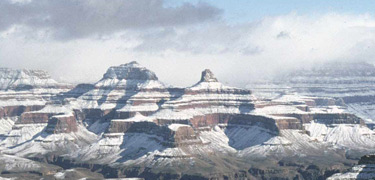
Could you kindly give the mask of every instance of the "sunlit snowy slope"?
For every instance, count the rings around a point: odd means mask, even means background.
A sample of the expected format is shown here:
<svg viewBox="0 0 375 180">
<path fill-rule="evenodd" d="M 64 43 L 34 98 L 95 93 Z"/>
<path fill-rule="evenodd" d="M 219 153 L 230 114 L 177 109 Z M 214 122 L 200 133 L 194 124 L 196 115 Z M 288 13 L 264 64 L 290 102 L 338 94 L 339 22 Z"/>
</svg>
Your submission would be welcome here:
<svg viewBox="0 0 375 180">
<path fill-rule="evenodd" d="M 362 102 L 348 102 L 348 98 L 372 96 L 371 84 L 374 73 L 355 74 L 344 71 L 332 76 L 345 77 L 351 82 L 344 81 L 342 86 L 333 86 L 330 78 L 319 78 L 313 81 L 320 86 L 326 84 L 327 88 L 320 91 L 305 90 L 311 88 L 304 86 L 300 88 L 254 87 L 255 95 L 251 90 L 232 87 L 222 84 L 209 69 L 203 70 L 201 79 L 191 87 L 183 88 L 172 87 L 160 82 L 154 73 L 135 62 L 110 67 L 100 80 L 93 84 L 80 84 L 74 87 L 54 81 L 47 74 L 24 70 L 4 70 L 0 76 L 1 87 L 0 96 L 0 151 L 6 166 L 0 166 L 1 172 L 6 172 L 15 160 L 31 161 L 30 166 L 23 168 L 23 174 L 41 170 L 40 162 L 54 164 L 58 170 L 48 170 L 55 176 L 64 177 L 78 171 L 86 176 L 95 176 L 83 170 L 66 170 L 74 168 L 84 167 L 99 173 L 105 177 L 140 177 L 148 179 L 163 178 L 181 179 L 208 178 L 264 178 L 283 177 L 305 179 L 326 178 L 336 172 L 341 172 L 349 168 L 360 156 L 375 152 L 375 133 L 367 124 L 372 122 L 371 117 L 358 113 L 369 110 L 363 108 Z M 366 78 L 368 90 L 362 92 L 359 86 L 352 90 L 346 84 L 360 83 Z M 291 80 L 291 84 L 314 84 L 296 76 L 297 80 Z M 43 173 L 38 174 L 42 177 L 47 175 Z M 346 87 L 349 92 L 343 93 Z"/>
</svg>

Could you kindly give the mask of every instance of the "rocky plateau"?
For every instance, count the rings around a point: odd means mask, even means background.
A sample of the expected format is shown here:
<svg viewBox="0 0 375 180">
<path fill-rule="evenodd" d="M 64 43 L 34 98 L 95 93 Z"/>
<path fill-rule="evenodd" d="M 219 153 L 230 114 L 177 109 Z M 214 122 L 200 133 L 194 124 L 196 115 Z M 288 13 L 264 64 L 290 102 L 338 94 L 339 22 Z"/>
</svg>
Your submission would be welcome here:
<svg viewBox="0 0 375 180">
<path fill-rule="evenodd" d="M 194 85 L 184 88 L 169 86 L 160 81 L 155 73 L 133 61 L 122 65 L 110 67 L 100 80 L 93 84 L 85 84 L 73 85 L 55 82 L 46 72 L 37 70 L 24 70 L 0 69 L 0 177 L 8 178 L 51 179 L 94 179 L 117 178 L 170 179 L 323 179 L 350 176 L 360 171 L 372 171 L 370 159 L 364 156 L 375 152 L 375 133 L 373 129 L 375 93 L 372 88 L 375 80 L 375 67 L 363 63 L 348 67 L 342 66 L 318 68 L 311 71 L 296 72 L 292 75 L 283 77 L 289 81 L 277 80 L 272 83 L 258 83 L 247 88 L 230 87 L 220 82 L 209 69 L 204 70 L 199 81 Z"/>
</svg>

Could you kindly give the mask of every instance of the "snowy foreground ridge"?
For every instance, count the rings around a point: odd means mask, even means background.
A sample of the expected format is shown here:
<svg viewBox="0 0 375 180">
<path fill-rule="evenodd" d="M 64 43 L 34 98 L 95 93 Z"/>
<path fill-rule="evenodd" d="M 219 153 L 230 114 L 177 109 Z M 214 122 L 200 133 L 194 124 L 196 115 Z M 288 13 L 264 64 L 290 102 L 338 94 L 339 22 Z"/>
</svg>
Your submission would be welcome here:
<svg viewBox="0 0 375 180">
<path fill-rule="evenodd" d="M 355 104 L 345 101 L 342 96 L 330 96 L 314 95 L 301 90 L 291 91 L 291 88 L 276 95 L 275 87 L 263 86 L 254 94 L 251 90 L 226 86 L 218 81 L 210 70 L 203 70 L 201 79 L 191 87 L 181 88 L 168 86 L 158 80 L 156 74 L 135 62 L 110 67 L 100 80 L 93 84 L 80 84 L 76 86 L 56 82 L 45 71 L 0 69 L 0 167 L 0 177 L 8 178 L 17 177 L 44 177 L 60 179 L 137 177 L 147 179 L 194 179 L 198 178 L 237 179 L 267 179 L 283 177 L 289 179 L 324 179 L 330 176 L 337 178 L 356 175 L 339 174 L 351 168 L 361 156 L 374 153 L 375 149 L 375 133 L 372 129 L 372 118 L 364 115 L 358 99 Z M 370 74 L 349 73 L 345 71 L 347 78 L 358 77 L 356 83 L 361 84 L 361 79 L 371 79 Z M 371 169 L 371 164 L 365 167 L 357 166 L 355 171 Z M 353 92 L 359 94 L 360 88 Z M 359 70 L 352 67 L 351 71 Z M 337 95 L 341 92 L 330 93 Z"/>
</svg>

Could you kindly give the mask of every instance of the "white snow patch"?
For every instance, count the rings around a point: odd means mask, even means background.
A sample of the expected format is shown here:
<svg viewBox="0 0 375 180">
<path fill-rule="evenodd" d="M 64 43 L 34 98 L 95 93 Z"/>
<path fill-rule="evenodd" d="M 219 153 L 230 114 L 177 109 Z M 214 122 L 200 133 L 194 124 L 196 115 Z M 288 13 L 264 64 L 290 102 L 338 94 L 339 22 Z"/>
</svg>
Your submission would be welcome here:
<svg viewBox="0 0 375 180">
<path fill-rule="evenodd" d="M 191 126 L 184 124 L 171 124 L 167 127 L 173 131 L 177 131 L 180 127 L 191 127 Z"/>
<path fill-rule="evenodd" d="M 137 112 L 134 117 L 133 117 L 126 119 L 114 119 L 110 121 L 120 121 L 135 122 L 143 122 L 145 121 L 149 122 L 153 122 L 154 118 L 147 116 L 143 116 L 141 113 Z"/>
</svg>

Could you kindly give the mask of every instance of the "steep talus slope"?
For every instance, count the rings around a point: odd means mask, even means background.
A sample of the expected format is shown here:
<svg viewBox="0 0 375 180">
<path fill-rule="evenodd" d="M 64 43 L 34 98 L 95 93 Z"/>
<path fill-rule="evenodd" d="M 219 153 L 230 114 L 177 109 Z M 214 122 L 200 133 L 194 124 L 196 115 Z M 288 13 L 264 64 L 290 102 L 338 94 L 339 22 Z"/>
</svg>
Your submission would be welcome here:
<svg viewBox="0 0 375 180">
<path fill-rule="evenodd" d="M 332 166 L 344 168 L 344 163 L 352 163 L 339 160 L 345 158 L 345 149 L 361 150 L 374 146 L 374 137 L 370 130 L 363 125 L 363 120 L 344 111 L 344 107 L 336 106 L 336 100 L 327 98 L 316 98 L 294 95 L 286 95 L 271 101 L 257 101 L 253 96 L 250 91 L 226 86 L 220 83 L 209 70 L 204 70 L 200 81 L 191 87 L 184 89 L 181 95 L 164 101 L 154 113 L 148 114 L 136 113 L 133 117 L 112 119 L 108 129 L 99 142 L 83 150 L 81 154 L 76 154 L 75 159 L 93 163 L 112 163 L 117 167 L 122 167 L 124 174 L 137 174 L 144 177 L 157 172 L 169 174 L 180 174 L 187 171 L 183 167 L 190 165 L 192 174 L 202 174 L 209 177 L 208 171 L 218 175 L 248 169 L 252 164 L 243 161 L 255 161 L 273 159 L 270 166 L 277 169 L 277 162 L 292 159 L 297 159 L 308 164 L 317 163 L 326 157 L 339 162 L 340 165 L 326 161 L 322 161 L 328 170 Z M 237 165 L 230 167 L 220 166 L 225 158 L 230 162 Z M 346 136 L 359 136 L 348 143 L 343 143 Z M 325 131 L 343 133 L 341 137 L 335 133 L 323 134 L 323 128 Z M 369 134 L 358 134 L 361 129 L 368 130 Z M 305 156 L 320 157 L 306 160 Z M 207 161 L 216 160 L 210 165 L 202 159 Z M 156 167 L 148 170 L 143 167 Z M 178 163 L 182 166 L 172 166 Z M 137 143 L 132 139 L 138 139 Z M 214 164 L 218 168 L 212 168 Z M 347 129 L 351 130 L 345 134 Z M 315 130 L 322 133 L 315 133 Z M 157 171 L 152 173 L 148 171 Z"/>
<path fill-rule="evenodd" d="M 348 158 L 358 158 L 362 155 L 372 153 L 375 148 L 375 133 L 367 127 L 363 119 L 351 113 L 338 98 L 301 95 L 297 93 L 285 93 L 273 98 L 256 98 L 250 90 L 226 86 L 219 81 L 209 69 L 204 70 L 199 82 L 190 87 L 184 88 L 170 87 L 159 81 L 156 74 L 135 62 L 121 65 L 110 67 L 100 80 L 93 84 L 81 84 L 74 87 L 58 85 L 48 86 L 35 85 L 35 88 L 16 90 L 7 89 L 0 92 L 3 99 L 9 99 L 3 104 L 11 106 L 13 101 L 17 101 L 17 107 L 24 106 L 24 109 L 6 110 L 1 121 L 0 151 L 3 155 L 47 162 L 68 169 L 74 167 L 83 167 L 100 173 L 107 177 L 141 177 L 147 179 L 195 179 L 199 178 L 236 179 L 246 178 L 267 179 L 284 177 L 288 179 L 323 179 L 337 172 L 341 172 L 356 162 Z M 70 170 L 58 170 L 52 174 L 68 177 L 73 174 Z M 22 93 L 26 96 L 18 99 L 10 93 Z M 90 176 L 85 170 L 73 170 L 84 174 Z M 37 99 L 31 100 L 29 94 L 33 93 Z M 36 88 L 40 92 L 54 92 L 36 94 Z"/>
<path fill-rule="evenodd" d="M 159 109 L 160 104 L 174 96 L 164 84 L 160 82 L 154 73 L 141 66 L 135 62 L 130 63 L 114 67 L 110 67 L 104 75 L 102 79 L 93 85 L 79 85 L 74 89 L 65 95 L 69 97 L 76 96 L 77 98 L 72 100 L 71 104 L 73 105 L 75 110 L 79 111 L 83 120 L 91 120 L 86 123 L 91 124 L 100 119 L 108 123 L 112 119 L 125 119 L 133 116 L 138 113 L 148 116 Z M 82 88 L 81 90 L 77 88 Z"/>
<path fill-rule="evenodd" d="M 9 118 L 19 116 L 24 112 L 39 110 L 43 108 L 53 97 L 62 92 L 68 91 L 72 86 L 68 84 L 60 83 L 57 82 L 50 77 L 47 72 L 38 70 L 16 70 L 4 68 L 0 68 L 0 118 Z"/>
<path fill-rule="evenodd" d="M 22 179 L 28 179 L 53 178 L 58 173 L 62 173 L 63 168 L 22 158 L 21 156 L 29 156 L 30 152 L 47 153 L 52 151 L 56 152 L 56 149 L 77 149 L 76 143 L 64 143 L 73 141 L 73 138 L 65 137 L 65 141 L 59 140 L 57 144 L 53 143 L 56 139 L 63 139 L 58 134 L 66 131 L 67 123 L 60 123 L 60 118 L 64 119 L 68 118 L 71 111 L 61 107 L 60 103 L 55 104 L 54 99 L 61 93 L 69 91 L 74 86 L 67 84 L 58 82 L 52 79 L 47 72 L 39 70 L 16 70 L 5 68 L 0 68 L 0 122 L 1 126 L 0 137 L 0 170 L 3 177 L 14 177 Z M 77 125 L 72 125 L 70 131 L 76 131 Z M 73 173 L 76 178 L 85 177 Z M 12 151 L 18 152 L 17 156 L 5 154 L 16 154 Z M 92 177 L 102 177 L 99 173 Z M 51 131 L 46 130 L 47 126 Z M 81 173 L 81 170 L 75 171 Z"/>
<path fill-rule="evenodd" d="M 5 126 L 2 126 L 3 130 L 1 134 L 3 140 L 1 144 L 6 147 L 16 145 L 25 142 L 37 134 L 48 125 L 49 120 L 53 115 L 64 114 L 64 112 L 55 112 L 55 110 L 47 110 L 49 105 L 53 103 L 52 99 L 60 93 L 69 91 L 72 86 L 71 85 L 57 82 L 50 77 L 47 72 L 38 70 L 16 70 L 1 68 L 0 73 L 1 90 L 0 93 L 0 122 Z"/>
</svg>

